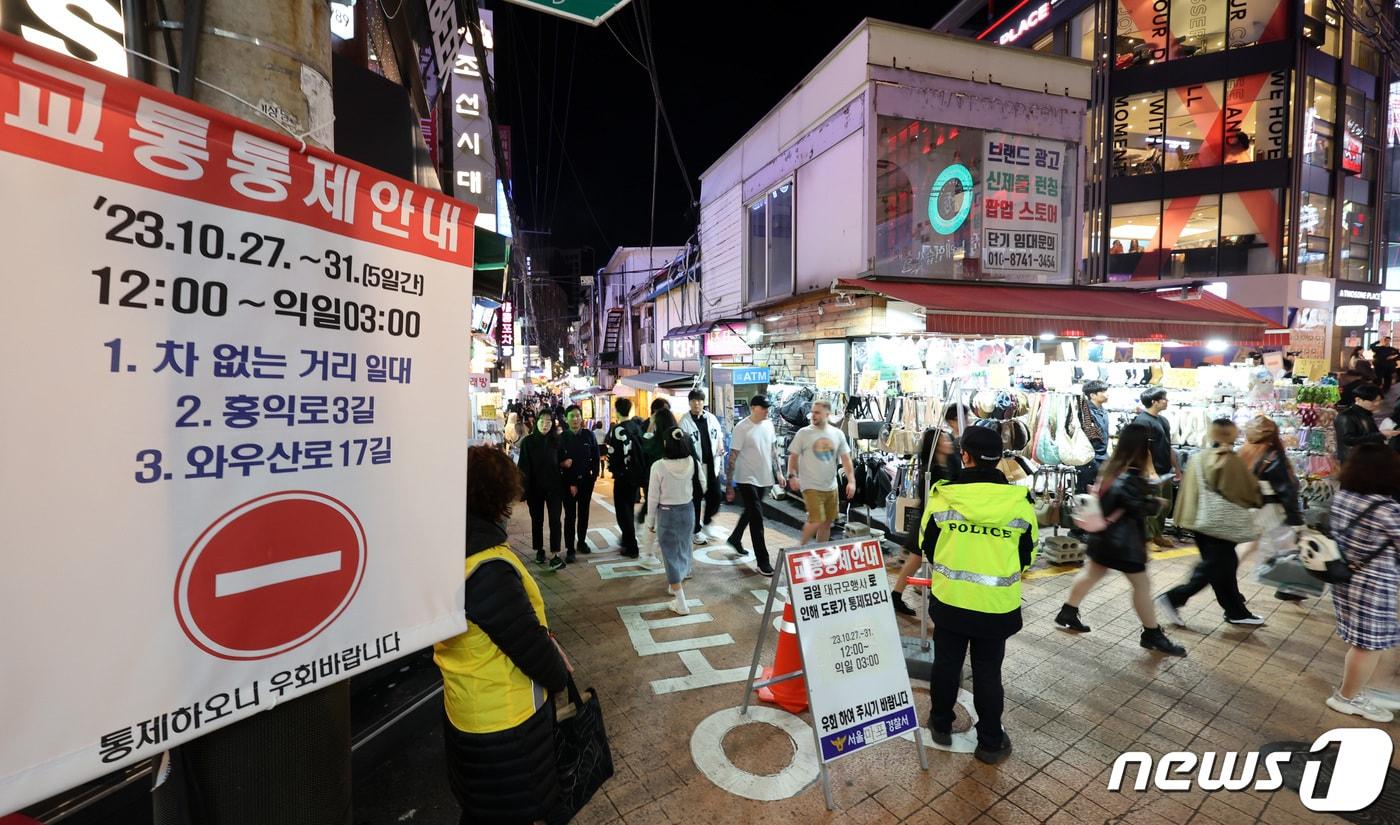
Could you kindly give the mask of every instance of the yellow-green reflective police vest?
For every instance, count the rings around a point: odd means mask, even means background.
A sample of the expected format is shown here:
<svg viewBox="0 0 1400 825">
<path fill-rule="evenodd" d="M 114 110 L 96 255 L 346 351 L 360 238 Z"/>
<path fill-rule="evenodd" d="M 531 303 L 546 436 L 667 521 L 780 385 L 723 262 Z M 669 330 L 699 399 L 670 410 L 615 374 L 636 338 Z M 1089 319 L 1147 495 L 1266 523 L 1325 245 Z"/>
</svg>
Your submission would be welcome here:
<svg viewBox="0 0 1400 825">
<path fill-rule="evenodd" d="M 516 727 L 530 718 L 548 698 L 547 691 L 528 677 L 495 644 L 481 627 L 471 623 L 467 631 L 434 645 L 434 660 L 444 676 L 444 701 L 447 714 L 454 727 L 466 733 L 492 733 Z M 469 578 L 484 563 L 508 563 L 519 573 L 527 597 L 541 625 L 547 626 L 543 600 L 537 584 L 515 554 L 508 547 L 501 545 L 470 556 L 465 561 L 465 577 Z"/>
<path fill-rule="evenodd" d="M 930 489 L 920 526 L 920 536 L 924 535 L 931 520 L 939 526 L 939 534 L 931 562 L 931 593 L 943 604 L 983 613 L 998 614 L 1012 612 L 1020 607 L 1022 567 L 1019 552 L 1020 537 L 1029 529 L 1033 545 L 1037 538 L 1035 515 L 1024 488 L 1010 484 L 984 483 L 950 484 L 941 480 Z"/>
</svg>

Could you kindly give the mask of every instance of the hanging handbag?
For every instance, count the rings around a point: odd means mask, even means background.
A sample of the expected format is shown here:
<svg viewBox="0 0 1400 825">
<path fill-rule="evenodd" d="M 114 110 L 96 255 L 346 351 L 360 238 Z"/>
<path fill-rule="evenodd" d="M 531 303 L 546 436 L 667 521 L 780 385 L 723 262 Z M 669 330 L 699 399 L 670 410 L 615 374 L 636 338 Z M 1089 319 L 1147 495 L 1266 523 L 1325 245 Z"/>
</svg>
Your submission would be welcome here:
<svg viewBox="0 0 1400 825">
<path fill-rule="evenodd" d="M 1057 405 L 1048 398 L 1042 406 L 1041 422 L 1039 427 L 1034 457 L 1043 465 L 1056 466 L 1061 462 L 1055 436 L 1056 427 L 1055 414 Z"/>
<path fill-rule="evenodd" d="M 581 695 L 571 674 L 567 681 L 568 705 L 558 713 L 554 732 L 556 765 L 559 779 L 560 797 L 548 820 L 551 825 L 564 825 L 576 816 L 604 782 L 614 775 L 614 767 L 600 703 L 595 692 L 591 687 Z"/>
<path fill-rule="evenodd" d="M 1194 532 L 1238 544 L 1253 541 L 1260 536 L 1250 509 L 1231 502 L 1210 486 L 1201 467 L 1196 470 L 1199 478 L 1197 514 Z M 1196 462 L 1203 461 L 1204 455 L 1197 457 Z"/>
<path fill-rule="evenodd" d="M 1066 401 L 1061 418 L 1062 425 L 1060 434 L 1057 440 L 1057 449 L 1061 464 L 1077 467 L 1090 463 L 1094 457 L 1093 446 L 1079 421 L 1074 408 L 1075 401 L 1071 399 Z"/>
<path fill-rule="evenodd" d="M 1053 471 L 1043 470 L 1036 474 L 1032 484 L 1033 507 L 1039 527 L 1052 527 L 1060 521 L 1060 511 L 1059 502 L 1052 487 L 1051 478 Z"/>
</svg>

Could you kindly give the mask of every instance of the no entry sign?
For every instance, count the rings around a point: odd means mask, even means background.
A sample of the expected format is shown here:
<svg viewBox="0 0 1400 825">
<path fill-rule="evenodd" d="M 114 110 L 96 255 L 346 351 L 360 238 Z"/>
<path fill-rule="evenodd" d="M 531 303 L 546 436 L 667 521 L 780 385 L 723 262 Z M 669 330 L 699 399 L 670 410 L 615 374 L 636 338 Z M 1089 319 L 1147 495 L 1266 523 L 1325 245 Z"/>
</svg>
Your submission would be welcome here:
<svg viewBox="0 0 1400 825">
<path fill-rule="evenodd" d="M 291 650 L 315 637 L 344 611 L 356 594 L 365 570 L 366 552 L 364 532 L 359 520 L 344 504 L 329 496 L 309 491 L 290 491 L 261 496 L 224 514 L 201 535 L 188 552 L 180 568 L 175 589 L 176 615 L 186 634 L 198 647 L 218 657 L 233 659 L 261 659 Z"/>
</svg>

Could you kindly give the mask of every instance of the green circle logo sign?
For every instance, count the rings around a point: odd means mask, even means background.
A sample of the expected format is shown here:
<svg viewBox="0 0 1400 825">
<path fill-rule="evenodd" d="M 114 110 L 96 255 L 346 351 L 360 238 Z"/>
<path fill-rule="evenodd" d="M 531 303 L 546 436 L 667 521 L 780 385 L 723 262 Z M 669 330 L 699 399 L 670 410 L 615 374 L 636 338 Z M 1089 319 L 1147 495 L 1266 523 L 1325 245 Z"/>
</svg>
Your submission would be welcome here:
<svg viewBox="0 0 1400 825">
<path fill-rule="evenodd" d="M 961 164 L 952 164 L 941 171 L 935 180 L 930 192 L 928 210 L 930 225 L 937 233 L 946 235 L 951 234 L 960 228 L 969 216 L 973 201 L 973 178 L 967 167 Z M 953 216 L 946 218 L 941 215 L 938 208 L 940 195 L 945 186 L 952 181 L 958 182 L 962 189 L 962 199 L 958 209 Z"/>
</svg>

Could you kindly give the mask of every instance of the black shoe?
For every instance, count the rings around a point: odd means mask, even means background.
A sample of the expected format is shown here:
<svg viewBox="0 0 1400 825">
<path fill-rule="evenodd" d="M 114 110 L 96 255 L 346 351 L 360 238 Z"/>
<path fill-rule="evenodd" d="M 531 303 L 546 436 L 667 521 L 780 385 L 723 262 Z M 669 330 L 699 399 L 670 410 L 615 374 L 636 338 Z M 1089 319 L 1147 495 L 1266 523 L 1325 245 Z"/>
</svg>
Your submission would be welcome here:
<svg viewBox="0 0 1400 825">
<path fill-rule="evenodd" d="M 546 562 L 545 554 L 543 550 L 536 550 L 535 559 L 535 563 L 543 566 Z"/>
<path fill-rule="evenodd" d="M 995 750 L 984 747 L 980 742 L 974 753 L 975 758 L 987 765 L 994 765 L 1003 761 L 1012 754 L 1012 744 L 1008 734 L 1003 733 L 1003 743 L 1001 747 Z"/>
<path fill-rule="evenodd" d="M 1140 645 L 1144 648 L 1173 656 L 1186 656 L 1186 651 L 1184 647 L 1171 641 L 1159 626 L 1155 628 L 1144 628 L 1140 640 Z"/>
<path fill-rule="evenodd" d="M 908 616 L 917 616 L 918 614 L 916 610 L 909 607 L 903 600 L 903 595 L 902 591 L 895 591 L 891 590 L 891 603 L 894 610 L 897 614 Z"/>
<path fill-rule="evenodd" d="M 593 552 L 590 546 L 585 542 L 580 543 L 577 547 L 577 553 L 587 555 Z"/>
<path fill-rule="evenodd" d="M 565 559 L 566 563 L 571 564 L 576 563 L 577 559 L 576 552 L 571 549 L 565 555 Z"/>
<path fill-rule="evenodd" d="M 639 557 L 640 553 L 638 549 L 632 549 L 624 548 L 619 551 L 619 553 L 622 557 L 635 559 Z"/>
<path fill-rule="evenodd" d="M 731 539 L 726 540 L 726 544 L 732 548 L 739 556 L 746 556 L 750 553 L 740 544 Z"/>
<path fill-rule="evenodd" d="M 550 558 L 548 565 L 551 569 L 557 571 L 565 569 L 567 565 L 564 559 L 557 555 L 555 555 Z"/>
<path fill-rule="evenodd" d="M 775 574 L 770 561 L 764 560 L 757 560 L 757 566 L 758 572 L 765 577 L 771 577 Z"/>
<path fill-rule="evenodd" d="M 1057 628 L 1078 633 L 1085 633 L 1090 632 L 1090 627 L 1084 624 L 1080 619 L 1078 609 L 1067 604 L 1063 604 L 1054 621 Z"/>
<path fill-rule="evenodd" d="M 943 732 L 931 729 L 929 729 L 931 742 L 944 747 L 951 747 L 952 741 L 951 732 Z"/>
<path fill-rule="evenodd" d="M 1299 602 L 1304 601 L 1306 597 L 1299 595 L 1278 590 L 1274 595 L 1276 599 L 1291 602 Z"/>
</svg>

